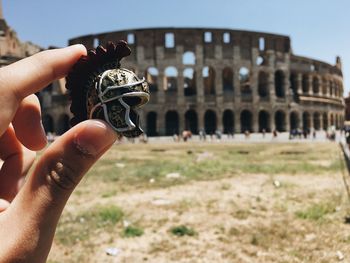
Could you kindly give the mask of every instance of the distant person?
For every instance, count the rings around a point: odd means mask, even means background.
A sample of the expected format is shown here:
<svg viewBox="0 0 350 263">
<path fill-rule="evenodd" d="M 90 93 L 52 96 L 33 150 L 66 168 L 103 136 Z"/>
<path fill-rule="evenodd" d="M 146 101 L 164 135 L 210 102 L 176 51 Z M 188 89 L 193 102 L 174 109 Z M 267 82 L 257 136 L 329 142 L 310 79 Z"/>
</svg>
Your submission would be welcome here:
<svg viewBox="0 0 350 263">
<path fill-rule="evenodd" d="M 265 138 L 266 134 L 266 130 L 264 129 L 262 129 L 262 137 Z"/>
</svg>

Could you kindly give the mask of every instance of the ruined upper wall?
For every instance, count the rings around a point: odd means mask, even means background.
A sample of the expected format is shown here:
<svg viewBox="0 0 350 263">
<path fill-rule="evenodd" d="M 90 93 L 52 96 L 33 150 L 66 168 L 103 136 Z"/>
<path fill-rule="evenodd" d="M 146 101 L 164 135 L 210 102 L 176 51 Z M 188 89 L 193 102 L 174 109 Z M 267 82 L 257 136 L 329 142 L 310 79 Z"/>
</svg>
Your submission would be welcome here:
<svg viewBox="0 0 350 263">
<path fill-rule="evenodd" d="M 133 50 L 133 52 L 137 52 L 135 46 L 143 46 L 148 52 L 147 57 L 151 57 L 155 55 L 155 46 L 166 46 L 166 40 L 167 36 L 173 35 L 174 45 L 165 49 L 165 53 L 174 53 L 177 45 L 183 46 L 184 52 L 189 51 L 195 51 L 196 45 L 203 45 L 205 53 L 209 55 L 214 51 L 214 46 L 219 45 L 223 45 L 223 52 L 224 56 L 231 56 L 230 52 L 224 51 L 232 50 L 234 46 L 239 46 L 243 50 L 249 50 L 253 48 L 259 48 L 259 42 L 263 40 L 264 50 L 273 50 L 285 53 L 290 52 L 290 40 L 288 36 L 278 35 L 260 32 L 243 31 L 226 29 L 200 28 L 152 28 L 148 29 L 135 29 L 82 36 L 68 40 L 70 45 L 78 43 L 82 43 L 88 48 L 96 47 L 96 43 L 104 45 L 109 41 L 117 41 L 122 39 L 127 41 Z M 212 39 L 209 42 L 208 37 Z"/>
</svg>

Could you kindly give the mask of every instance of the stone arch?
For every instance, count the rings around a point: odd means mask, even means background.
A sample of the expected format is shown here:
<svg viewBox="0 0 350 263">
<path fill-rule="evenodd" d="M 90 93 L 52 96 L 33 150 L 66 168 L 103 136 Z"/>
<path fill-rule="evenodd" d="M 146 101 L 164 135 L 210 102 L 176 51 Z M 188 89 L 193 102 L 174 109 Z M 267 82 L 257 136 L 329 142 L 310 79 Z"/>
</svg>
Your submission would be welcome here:
<svg viewBox="0 0 350 263">
<path fill-rule="evenodd" d="M 176 92 L 177 90 L 177 82 L 178 72 L 176 68 L 172 66 L 170 66 L 165 69 L 164 84 L 164 90 L 168 92 Z"/>
<path fill-rule="evenodd" d="M 292 72 L 290 75 L 290 88 L 292 91 L 294 96 L 295 95 L 297 94 L 298 84 L 298 78 L 297 73 Z"/>
<path fill-rule="evenodd" d="M 275 112 L 275 125 L 276 129 L 278 132 L 282 132 L 286 131 L 286 115 L 284 111 L 280 110 L 279 110 Z"/>
<path fill-rule="evenodd" d="M 333 126 L 335 125 L 334 118 L 334 116 L 331 112 L 330 117 L 330 125 Z"/>
<path fill-rule="evenodd" d="M 311 122 L 310 113 L 308 112 L 304 112 L 303 115 L 303 130 L 309 131 L 311 126 Z"/>
<path fill-rule="evenodd" d="M 320 89 L 320 85 L 318 76 L 314 76 L 313 79 L 312 86 L 313 90 L 313 94 L 319 94 Z"/>
<path fill-rule="evenodd" d="M 308 74 L 303 74 L 302 79 L 302 92 L 304 93 L 308 93 L 309 91 L 309 78 Z"/>
<path fill-rule="evenodd" d="M 196 95 L 196 72 L 191 68 L 187 68 L 183 71 L 184 81 L 184 95 L 187 96 L 191 96 Z"/>
<path fill-rule="evenodd" d="M 245 67 L 241 67 L 239 70 L 239 78 L 241 94 L 243 98 L 247 96 L 251 96 L 252 92 L 252 90 L 250 84 L 250 73 L 249 69 Z"/>
<path fill-rule="evenodd" d="M 315 112 L 313 115 L 313 126 L 315 130 L 320 130 L 321 126 L 321 117 L 319 112 Z"/>
<path fill-rule="evenodd" d="M 233 80 L 233 72 L 232 68 L 228 67 L 225 67 L 223 70 L 222 75 L 223 87 L 223 91 L 226 92 L 232 92 L 234 91 Z"/>
<path fill-rule="evenodd" d="M 145 76 L 147 77 L 145 77 L 149 85 L 149 88 L 150 92 L 154 92 L 158 91 L 158 79 L 159 73 L 157 68 L 155 67 L 150 67 L 146 69 Z"/>
<path fill-rule="evenodd" d="M 48 114 L 47 114 L 43 116 L 42 119 L 43 126 L 46 133 L 53 133 L 54 131 L 54 124 L 52 116 Z"/>
<path fill-rule="evenodd" d="M 261 98 L 265 98 L 269 96 L 268 83 L 268 73 L 264 72 L 265 71 L 260 71 L 258 77 L 258 93 Z"/>
<path fill-rule="evenodd" d="M 204 94 L 207 95 L 215 95 L 215 71 L 212 67 L 208 66 L 205 66 L 202 71 L 203 82 L 204 86 Z"/>
<path fill-rule="evenodd" d="M 251 132 L 253 131 L 252 127 L 253 121 L 253 115 L 251 111 L 247 110 L 243 110 L 240 115 L 241 127 L 241 132 L 245 133 L 243 132 L 247 131 Z"/>
<path fill-rule="evenodd" d="M 260 132 L 262 132 L 264 129 L 266 132 L 270 132 L 270 114 L 265 110 L 261 110 L 259 113 L 258 117 L 259 131 Z"/>
<path fill-rule="evenodd" d="M 157 130 L 157 113 L 155 112 L 149 112 L 147 115 L 147 135 L 150 136 L 156 136 L 158 135 Z"/>
<path fill-rule="evenodd" d="M 291 130 L 294 130 L 299 128 L 300 126 L 300 120 L 298 112 L 293 111 L 293 112 L 290 113 L 290 126 Z"/>
<path fill-rule="evenodd" d="M 285 96 L 284 84 L 285 74 L 282 70 L 277 70 L 275 73 L 274 80 L 275 78 L 275 91 L 276 97 L 280 98 L 284 98 Z"/>
<path fill-rule="evenodd" d="M 327 113 L 323 113 L 323 119 L 322 117 L 323 121 L 323 129 L 326 130 L 328 129 L 328 117 Z"/>
<path fill-rule="evenodd" d="M 70 118 L 67 114 L 63 114 L 59 117 L 58 122 L 57 129 L 57 133 L 58 135 L 62 135 L 64 133 L 69 130 L 70 126 Z"/>
<path fill-rule="evenodd" d="M 166 131 L 166 135 L 170 135 L 179 134 L 179 117 L 177 112 L 175 111 L 168 111 L 165 116 Z"/>
<path fill-rule="evenodd" d="M 196 64 L 196 60 L 195 53 L 191 51 L 188 51 L 184 53 L 182 57 L 182 63 L 185 65 L 194 65 Z"/>
<path fill-rule="evenodd" d="M 217 124 L 217 120 L 216 113 L 212 110 L 207 110 L 205 113 L 204 118 L 205 128 L 205 132 L 208 134 L 214 134 L 217 128 L 216 126 Z"/>
<path fill-rule="evenodd" d="M 223 116 L 223 128 L 224 128 L 223 132 L 227 134 L 232 134 L 234 131 L 234 114 L 232 110 L 228 110 L 228 109 L 224 111 Z"/>
<path fill-rule="evenodd" d="M 195 110 L 188 110 L 185 114 L 185 128 L 186 130 L 190 130 L 193 134 L 197 134 L 198 132 L 198 119 L 197 114 Z"/>
</svg>

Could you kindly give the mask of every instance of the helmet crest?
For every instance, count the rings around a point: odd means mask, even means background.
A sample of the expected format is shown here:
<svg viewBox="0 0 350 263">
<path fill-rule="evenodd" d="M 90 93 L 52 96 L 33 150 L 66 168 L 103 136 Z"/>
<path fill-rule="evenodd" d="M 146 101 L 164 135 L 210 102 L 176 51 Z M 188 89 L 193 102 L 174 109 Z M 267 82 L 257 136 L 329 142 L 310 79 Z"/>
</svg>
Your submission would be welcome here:
<svg viewBox="0 0 350 263">
<path fill-rule="evenodd" d="M 109 123 L 116 132 L 127 137 L 134 137 L 138 136 L 143 132 L 139 123 L 139 116 L 136 109 L 148 102 L 149 98 L 149 90 L 148 85 L 144 78 L 140 80 L 134 72 L 120 67 L 120 62 L 122 58 L 130 55 L 131 51 L 125 41 L 119 41 L 116 46 L 112 41 L 108 43 L 106 49 L 100 45 L 96 50 L 89 50 L 87 56 L 83 56 L 79 60 L 73 67 L 67 78 L 66 87 L 68 90 L 72 101 L 71 106 L 71 111 L 74 115 L 70 124 L 75 125 L 83 120 L 96 118 L 104 120 Z"/>
</svg>

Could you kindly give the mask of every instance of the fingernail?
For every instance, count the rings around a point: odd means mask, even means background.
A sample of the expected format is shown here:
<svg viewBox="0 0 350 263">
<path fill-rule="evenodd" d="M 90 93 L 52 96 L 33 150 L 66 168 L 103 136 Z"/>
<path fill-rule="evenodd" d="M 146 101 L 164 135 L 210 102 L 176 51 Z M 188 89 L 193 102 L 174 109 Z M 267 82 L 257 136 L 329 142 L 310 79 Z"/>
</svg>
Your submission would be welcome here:
<svg viewBox="0 0 350 263">
<path fill-rule="evenodd" d="M 42 122 L 42 121 L 40 121 L 41 129 L 42 139 L 43 137 L 47 145 L 48 140 L 47 139 L 46 133 Z"/>
<path fill-rule="evenodd" d="M 74 141 L 77 147 L 82 153 L 90 155 L 97 155 L 102 152 L 105 148 L 113 143 L 117 138 L 117 134 L 109 127 L 107 123 L 97 120 L 89 120 L 84 123 L 85 127 L 76 134 Z"/>
</svg>

